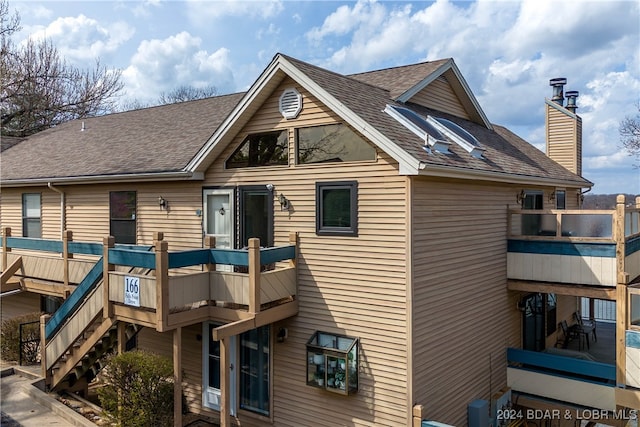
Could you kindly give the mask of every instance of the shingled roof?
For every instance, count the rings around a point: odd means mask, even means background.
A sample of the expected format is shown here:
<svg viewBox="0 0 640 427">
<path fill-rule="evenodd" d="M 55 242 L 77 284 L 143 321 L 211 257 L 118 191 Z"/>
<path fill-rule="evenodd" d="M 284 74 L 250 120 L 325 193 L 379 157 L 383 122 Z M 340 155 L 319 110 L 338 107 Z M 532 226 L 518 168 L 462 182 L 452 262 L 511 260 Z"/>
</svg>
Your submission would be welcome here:
<svg viewBox="0 0 640 427">
<path fill-rule="evenodd" d="M 5 183 L 9 181 L 38 180 L 69 178 L 112 177 L 118 175 L 134 176 L 144 174 L 155 174 L 182 171 L 194 155 L 241 98 L 243 94 L 239 93 L 193 101 L 166 105 L 71 121 L 31 136 L 22 143 L 2 151 L 1 179 Z"/>
<path fill-rule="evenodd" d="M 186 179 L 195 172 L 204 170 L 221 147 L 231 139 L 225 134 L 250 119 L 255 108 L 245 108 L 265 98 L 256 95 L 265 89 L 265 80 L 282 78 L 283 72 L 292 74 L 296 81 L 335 110 L 341 117 L 400 163 L 401 173 L 437 174 L 445 170 L 448 176 L 458 173 L 466 178 L 474 175 L 505 181 L 521 180 L 588 187 L 592 184 L 549 159 L 545 154 L 503 127 L 487 126 L 410 103 L 402 104 L 396 101 L 397 96 L 410 89 L 451 60 L 436 61 L 346 76 L 283 55 L 279 53 L 248 92 L 138 110 L 70 122 L 32 136 L 25 142 L 3 151 L 1 173 L 2 183 L 54 180 L 120 177 L 127 179 L 137 179 L 146 175 L 148 179 L 166 174 L 177 180 L 181 172 Z M 423 115 L 433 115 L 454 121 L 476 137 L 485 150 L 483 158 L 476 158 L 453 143 L 449 154 L 424 151 L 424 141 L 383 111 L 387 105 L 404 105 Z"/>
</svg>

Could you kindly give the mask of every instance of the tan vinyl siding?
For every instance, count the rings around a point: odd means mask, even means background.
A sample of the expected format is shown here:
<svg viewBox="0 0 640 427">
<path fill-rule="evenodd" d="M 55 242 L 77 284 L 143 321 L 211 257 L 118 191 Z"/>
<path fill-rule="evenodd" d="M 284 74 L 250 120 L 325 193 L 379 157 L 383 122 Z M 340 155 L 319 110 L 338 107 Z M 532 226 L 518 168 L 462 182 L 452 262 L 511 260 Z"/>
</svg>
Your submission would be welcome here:
<svg viewBox="0 0 640 427">
<path fill-rule="evenodd" d="M 41 295 L 29 292 L 22 292 L 17 294 L 0 297 L 0 309 L 1 321 L 3 321 L 28 313 L 40 312 L 40 296 Z"/>
<path fill-rule="evenodd" d="M 206 187 L 274 184 L 276 194 L 283 194 L 291 201 L 291 211 L 282 211 L 275 200 L 275 245 L 287 244 L 289 232 L 299 232 L 298 295 L 300 310 L 299 315 L 278 324 L 289 329 L 289 337 L 285 343 L 276 343 L 274 347 L 274 423 L 281 426 L 390 425 L 407 425 L 409 406 L 407 392 L 407 357 L 405 251 L 405 178 L 398 176 L 396 164 L 388 156 L 378 153 L 377 161 L 296 166 L 292 149 L 288 166 L 224 170 L 224 162 L 248 134 L 276 128 L 293 128 L 334 122 L 339 119 L 291 80 L 282 83 L 209 170 L 205 178 Z M 361 338 L 360 390 L 355 396 L 345 397 L 306 386 L 306 342 L 317 329 Z M 315 182 L 337 180 L 358 180 L 358 237 L 315 236 Z M 278 98 L 284 88 L 295 86 L 304 96 L 302 112 L 296 120 L 284 121 L 278 111 Z M 332 408 L 331 417 L 327 417 L 327 408 Z M 296 134 L 290 131 L 290 144 Z"/>
<path fill-rule="evenodd" d="M 413 183 L 412 229 L 413 323 L 413 402 L 424 405 L 427 418 L 454 425 L 466 425 L 467 404 L 477 398 L 490 399 L 489 392 L 495 392 L 506 385 L 506 370 L 505 347 L 520 345 L 520 313 L 516 308 L 516 297 L 506 291 L 506 218 L 507 205 L 514 202 L 514 188 L 430 180 L 417 178 Z"/>
<path fill-rule="evenodd" d="M 563 166 L 576 174 L 581 175 L 582 168 L 581 153 L 582 155 L 581 120 L 579 117 L 575 118 L 556 108 L 546 105 L 547 137 L 547 147 L 546 151 L 548 156 Z"/>
<path fill-rule="evenodd" d="M 2 212 L 1 219 L 2 217 L 2 228 L 10 227 L 12 236 L 22 236 L 22 189 L 12 189 L 2 188 L 2 204 L 0 204 L 0 209 Z"/>
<path fill-rule="evenodd" d="M 425 88 L 412 97 L 410 101 L 438 111 L 442 111 L 465 119 L 471 119 L 467 112 L 447 80 L 445 76 L 441 76 L 432 82 Z"/>
</svg>

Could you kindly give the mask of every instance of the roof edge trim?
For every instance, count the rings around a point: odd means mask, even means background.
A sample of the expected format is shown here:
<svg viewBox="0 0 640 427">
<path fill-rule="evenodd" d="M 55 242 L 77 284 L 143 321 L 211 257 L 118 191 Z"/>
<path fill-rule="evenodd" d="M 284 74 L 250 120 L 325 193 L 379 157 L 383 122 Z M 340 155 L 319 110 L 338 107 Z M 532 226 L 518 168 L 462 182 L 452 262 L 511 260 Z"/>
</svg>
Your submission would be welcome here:
<svg viewBox="0 0 640 427">
<path fill-rule="evenodd" d="M 197 172 L 178 171 L 180 172 L 171 172 L 132 174 L 104 175 L 74 177 L 46 178 L 7 180 L 3 180 L 2 185 L 6 187 L 38 186 L 50 184 L 54 185 L 70 185 L 85 184 L 108 183 L 124 181 L 131 182 L 180 181 L 199 181 L 204 179 L 204 174 Z"/>
<path fill-rule="evenodd" d="M 577 114 L 573 113 L 564 107 L 551 100 L 547 98 L 545 98 L 545 103 L 549 106 L 570 117 L 577 120 L 582 119 Z"/>
</svg>

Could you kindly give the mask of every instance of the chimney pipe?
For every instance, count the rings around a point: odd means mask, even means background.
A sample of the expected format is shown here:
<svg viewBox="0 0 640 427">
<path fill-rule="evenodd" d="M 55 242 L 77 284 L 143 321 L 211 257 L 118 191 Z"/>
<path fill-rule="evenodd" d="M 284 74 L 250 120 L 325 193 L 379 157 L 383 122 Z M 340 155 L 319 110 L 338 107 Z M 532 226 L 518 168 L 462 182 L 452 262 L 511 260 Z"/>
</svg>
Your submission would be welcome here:
<svg viewBox="0 0 640 427">
<path fill-rule="evenodd" d="M 567 99 L 567 103 L 566 108 L 570 111 L 575 114 L 578 107 L 576 104 L 576 100 L 579 95 L 579 91 L 567 91 L 566 94 Z"/>
<path fill-rule="evenodd" d="M 563 91 L 563 86 L 567 83 L 567 79 L 563 77 L 550 79 L 549 83 L 553 88 L 553 95 L 551 100 L 563 107 L 564 102 Z"/>
</svg>

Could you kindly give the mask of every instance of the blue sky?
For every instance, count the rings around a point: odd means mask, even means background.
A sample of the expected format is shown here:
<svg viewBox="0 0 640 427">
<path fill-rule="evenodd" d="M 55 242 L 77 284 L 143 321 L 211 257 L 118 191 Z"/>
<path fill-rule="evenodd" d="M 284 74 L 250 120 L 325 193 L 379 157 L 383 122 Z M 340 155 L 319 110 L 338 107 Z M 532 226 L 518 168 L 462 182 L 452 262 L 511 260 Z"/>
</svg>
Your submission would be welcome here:
<svg viewBox="0 0 640 427">
<path fill-rule="evenodd" d="M 46 37 L 53 41 L 67 61 L 82 67 L 91 67 L 97 57 L 105 67 L 122 69 L 126 93 L 121 101 L 155 102 L 160 94 L 182 85 L 215 86 L 220 94 L 246 90 L 278 51 L 340 73 L 353 73 L 429 60 L 453 57 L 490 121 L 505 126 L 543 150 L 544 144 L 544 97 L 550 98 L 549 78 L 567 77 L 566 90 L 579 90 L 578 113 L 583 119 L 583 176 L 595 183 L 593 193 L 640 193 L 640 169 L 632 168 L 634 161 L 621 149 L 618 128 L 623 117 L 636 115 L 640 98 L 640 1 L 447 1 L 279 1 L 32 1 L 10 1 L 9 6 L 20 13 L 23 27 L 16 40 Z"/>
</svg>

